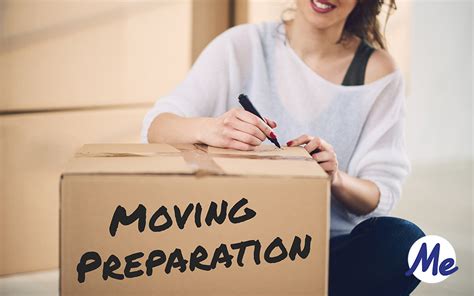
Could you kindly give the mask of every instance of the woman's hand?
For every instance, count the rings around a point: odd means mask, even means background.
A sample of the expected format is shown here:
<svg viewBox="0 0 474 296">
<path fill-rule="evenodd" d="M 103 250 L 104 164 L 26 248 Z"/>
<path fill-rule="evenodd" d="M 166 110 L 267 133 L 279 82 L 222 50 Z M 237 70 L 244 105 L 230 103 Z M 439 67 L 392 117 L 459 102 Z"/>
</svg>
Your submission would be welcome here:
<svg viewBox="0 0 474 296">
<path fill-rule="evenodd" d="M 321 138 L 304 135 L 286 143 L 288 147 L 306 144 L 304 148 L 310 153 L 317 149 L 320 151 L 311 155 L 331 177 L 331 194 L 351 212 L 357 215 L 365 215 L 371 212 L 376 208 L 380 198 L 380 193 L 378 188 L 372 181 L 356 178 L 338 170 L 338 165 L 337 156 L 332 146 Z"/>
<path fill-rule="evenodd" d="M 241 150 L 253 150 L 263 142 L 267 136 L 270 138 L 276 138 L 273 128 L 277 126 L 275 122 L 269 119 L 265 118 L 265 122 L 255 115 L 240 108 L 234 108 L 216 118 L 208 118 L 198 136 L 199 142 L 204 143 L 211 146 Z"/>
<path fill-rule="evenodd" d="M 286 143 L 290 147 L 305 144 L 304 148 L 310 153 L 318 149 L 318 151 L 312 154 L 312 158 L 316 160 L 320 165 L 330 176 L 333 181 L 338 172 L 338 165 L 337 156 L 332 146 L 324 140 L 318 137 L 314 137 L 306 135 L 301 136 Z"/>
</svg>

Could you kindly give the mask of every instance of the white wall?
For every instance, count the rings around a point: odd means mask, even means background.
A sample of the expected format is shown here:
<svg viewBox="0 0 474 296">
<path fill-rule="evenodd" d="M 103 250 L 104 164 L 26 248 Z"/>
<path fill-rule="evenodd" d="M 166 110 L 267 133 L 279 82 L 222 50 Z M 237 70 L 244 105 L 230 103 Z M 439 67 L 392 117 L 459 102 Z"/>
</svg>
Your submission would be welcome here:
<svg viewBox="0 0 474 296">
<path fill-rule="evenodd" d="M 410 76 L 410 86 L 407 99 L 407 140 L 413 171 L 407 180 L 402 198 L 392 214 L 410 220 L 422 228 L 426 233 L 439 235 L 450 241 L 456 251 L 457 263 L 461 271 L 441 283 L 435 285 L 422 283 L 413 294 L 417 296 L 473 295 L 474 289 L 472 278 L 474 268 L 473 211 L 473 144 L 473 87 L 473 25 L 472 20 L 474 3 L 470 0 L 412 0 Z"/>
<path fill-rule="evenodd" d="M 409 152 L 413 163 L 433 163 L 448 162 L 452 160 L 463 161 L 467 159 L 472 159 L 472 118 L 473 114 L 472 101 L 472 25 L 473 3 L 469 0 L 451 0 L 437 1 L 415 0 L 412 4 L 412 12 L 411 73 L 410 90 L 407 102 L 408 109 L 407 128 L 407 137 Z"/>
</svg>

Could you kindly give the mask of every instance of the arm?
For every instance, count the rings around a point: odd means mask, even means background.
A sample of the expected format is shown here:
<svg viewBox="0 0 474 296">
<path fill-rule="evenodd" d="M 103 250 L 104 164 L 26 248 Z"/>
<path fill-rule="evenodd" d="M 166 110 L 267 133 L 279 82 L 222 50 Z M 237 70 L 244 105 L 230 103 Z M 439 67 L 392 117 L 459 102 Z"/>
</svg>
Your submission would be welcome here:
<svg viewBox="0 0 474 296">
<path fill-rule="evenodd" d="M 202 143 L 200 132 L 211 119 L 206 117 L 200 117 L 190 118 L 182 117 L 173 113 L 166 112 L 159 115 L 153 120 L 148 132 L 148 143 L 155 143 Z"/>
<path fill-rule="evenodd" d="M 305 149 L 310 153 L 318 148 L 320 152 L 311 155 L 331 177 L 331 191 L 335 198 L 345 206 L 347 210 L 357 215 L 365 215 L 371 212 L 377 207 L 380 197 L 380 193 L 376 184 L 371 181 L 351 176 L 346 173 L 339 170 L 338 167 L 337 156 L 332 146 L 324 140 L 318 137 L 303 135 L 287 143 L 288 146 L 296 146 L 306 144 Z"/>
<path fill-rule="evenodd" d="M 347 172 L 343 172 L 338 169 L 337 156 L 332 146 L 321 139 L 304 135 L 288 143 L 288 146 L 306 144 L 305 149 L 310 152 L 319 147 L 321 152 L 313 154 L 313 157 L 332 178 L 331 188 L 334 198 L 344 205 L 349 216 L 357 217 L 368 215 L 374 216 L 387 214 L 393 207 L 400 196 L 402 183 L 410 170 L 410 164 L 408 160 L 405 143 L 404 124 L 404 89 L 401 74 L 398 73 L 394 80 L 382 90 L 371 109 L 363 129 L 358 143 L 353 155 Z"/>
<path fill-rule="evenodd" d="M 243 44 L 246 40 L 247 36 L 241 27 L 239 30 L 230 30 L 215 38 L 204 50 L 196 61 L 183 82 L 169 95 L 158 100 L 144 119 L 142 131 L 142 142 L 149 143 L 161 142 L 166 143 L 202 143 L 218 147 L 231 148 L 242 150 L 252 150 L 268 137 L 275 137 L 274 130 L 276 123 L 268 119 L 263 121 L 256 116 L 242 109 L 227 110 L 227 99 L 229 95 L 230 81 L 236 74 L 231 71 L 239 71 L 234 64 L 231 68 L 230 63 L 246 62 L 248 58 L 244 52 L 240 54 L 241 60 L 235 61 L 236 57 L 232 54 L 235 50 L 233 43 Z M 214 117 L 220 112 L 220 116 Z"/>
<path fill-rule="evenodd" d="M 230 110 L 217 118 L 203 117 L 188 118 L 179 116 L 172 113 L 163 113 L 156 117 L 150 128 L 148 135 L 149 142 L 174 143 L 202 143 L 217 147 L 231 148 L 241 150 L 251 150 L 260 145 L 265 140 L 267 136 L 275 138 L 276 136 L 272 129 L 276 127 L 275 121 L 265 118 L 265 122 L 253 114 L 242 109 L 235 108 Z"/>
<path fill-rule="evenodd" d="M 217 110 L 224 110 L 229 87 L 228 79 L 229 73 L 227 50 L 229 43 L 229 34 L 223 33 L 214 39 L 201 53 L 182 82 L 169 94 L 157 100 L 153 107 L 147 114 L 143 122 L 142 133 L 142 143 L 199 143 L 199 131 L 203 129 L 203 125 L 211 118 Z"/>
<path fill-rule="evenodd" d="M 365 215 L 375 210 L 378 204 L 380 197 L 380 193 L 376 184 L 371 181 L 353 177 L 344 172 L 338 170 L 334 176 L 331 188 L 332 192 L 337 200 L 343 204 L 348 210 L 356 215 Z"/>
</svg>

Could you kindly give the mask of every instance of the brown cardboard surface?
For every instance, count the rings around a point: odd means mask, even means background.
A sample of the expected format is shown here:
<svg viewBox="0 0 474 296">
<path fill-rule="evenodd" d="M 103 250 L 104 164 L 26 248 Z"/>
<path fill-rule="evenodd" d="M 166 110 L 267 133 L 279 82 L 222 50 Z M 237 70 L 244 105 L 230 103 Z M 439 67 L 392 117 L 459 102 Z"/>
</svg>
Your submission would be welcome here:
<svg viewBox="0 0 474 296">
<path fill-rule="evenodd" d="M 317 165 L 315 165 L 315 161 L 287 160 L 254 159 L 244 159 L 215 157 L 214 161 L 223 169 L 226 174 L 237 175 L 283 176 L 314 177 L 324 178 L 328 175 Z"/>
<path fill-rule="evenodd" d="M 71 161 L 65 170 L 63 174 L 86 173 L 109 173 L 126 174 L 130 173 L 179 174 L 194 174 L 202 169 L 201 164 L 208 165 L 211 161 L 213 166 L 219 166 L 220 174 L 235 175 L 241 175 L 304 176 L 326 178 L 327 174 L 321 168 L 310 156 L 303 147 L 285 147 L 278 149 L 271 145 L 261 145 L 254 151 L 242 151 L 212 147 L 203 147 L 199 145 L 147 144 L 90 144 L 82 147 L 76 154 L 76 158 Z M 192 153 L 186 157 L 184 151 Z"/>
<path fill-rule="evenodd" d="M 127 154 L 140 156 L 139 155 L 147 156 L 148 155 L 153 155 L 157 152 L 170 153 L 180 153 L 180 150 L 171 145 L 158 143 L 153 144 L 119 144 L 121 145 L 113 144 L 87 144 L 83 146 L 77 151 L 76 156 L 80 157 L 85 156 L 97 157 L 97 156 L 110 154 L 110 156 Z"/>
<path fill-rule="evenodd" d="M 96 13 L 91 12 L 89 17 L 69 17 L 73 25 L 64 20 L 59 20 L 53 25 L 33 29 L 32 33 L 21 33 L 9 37 L 3 41 L 4 46 L 0 48 L 0 110 L 20 110 L 70 108 L 89 106 L 98 106 L 137 103 L 150 103 L 168 92 L 183 79 L 191 64 L 191 8 L 190 1 L 172 1 L 142 8 L 122 5 L 121 11 L 117 11 L 112 7 L 105 12 L 105 8 Z M 50 6 L 49 14 L 54 14 L 66 10 L 66 1 L 42 1 L 34 6 Z M 14 4 L 12 10 L 6 9 L 5 13 L 20 13 Z M 46 18 L 48 10 L 40 10 Z M 162 75 L 165 68 L 167 75 Z M 168 30 L 170 26 L 176 30 Z M 59 10 L 52 9 L 55 5 Z"/>
<path fill-rule="evenodd" d="M 214 5 L 206 0 L 206 16 L 193 16 L 195 2 L 190 0 L 170 1 L 68 1 L 6 0 L 1 6 L 0 29 L 0 112 L 59 109 L 116 105 L 151 103 L 173 89 L 185 76 L 193 61 L 193 57 L 213 38 L 228 27 L 226 1 L 222 0 L 220 5 Z M 193 25 L 194 19 L 199 19 L 198 24 Z"/>
<path fill-rule="evenodd" d="M 54 268 L 58 268 L 59 246 L 59 177 L 66 163 L 82 144 L 88 142 L 138 142 L 141 123 L 146 110 L 142 108 L 73 112 L 46 113 L 0 116 L 0 257 L 0 275 Z"/>
<path fill-rule="evenodd" d="M 327 185 L 323 180 L 295 179 L 248 178 L 175 176 L 69 176 L 64 179 L 62 189 L 61 223 L 62 227 L 61 281 L 62 295 L 174 295 L 324 295 L 326 290 L 328 206 Z M 189 253 L 198 245 L 204 246 L 210 253 L 222 243 L 230 244 L 252 239 L 259 239 L 265 247 L 276 237 L 280 237 L 285 241 L 291 241 L 295 235 L 303 237 L 307 234 L 312 236 L 312 252 L 305 260 L 285 261 L 273 264 L 262 263 L 257 266 L 247 253 L 242 268 L 235 263 L 226 269 L 221 263 L 215 270 L 207 271 L 196 270 L 192 272 L 187 270 L 182 273 L 175 269 L 169 274 L 165 274 L 161 268 L 156 268 L 153 275 L 121 280 L 109 279 L 105 282 L 101 276 L 102 269 L 87 274 L 84 284 L 77 283 L 76 267 L 84 252 L 96 251 L 107 259 L 109 255 L 114 254 L 123 261 L 124 257 L 136 252 L 143 252 L 145 261 L 149 252 L 155 249 L 171 252 L 176 248 L 181 248 L 189 261 Z M 119 227 L 116 237 L 109 236 L 108 229 L 113 212 L 118 204 L 132 211 L 139 203 L 145 205 L 150 214 L 163 205 L 170 208 L 178 204 L 182 209 L 190 202 L 201 202 L 204 208 L 212 200 L 224 199 L 231 204 L 243 196 L 249 200 L 249 206 L 257 212 L 256 218 L 240 224 L 231 224 L 226 221 L 221 225 L 197 227 L 192 224 L 182 230 L 175 228 L 159 233 L 154 233 L 147 229 L 140 234 L 135 227 Z M 305 192 L 319 193 L 309 195 Z"/>
<path fill-rule="evenodd" d="M 114 16 L 126 9 L 138 8 L 144 4 L 139 5 L 120 1 L 111 1 L 89 0 L 80 2 L 76 1 L 59 0 L 55 1 L 33 0 L 2 0 L 3 8 L 6 13 L 2 14 L 2 18 L 0 21 L 2 28 L 0 33 L 0 37 L 5 38 L 24 35 L 53 28 L 57 28 L 73 22 L 75 23 L 100 16 L 115 13 Z"/>
<path fill-rule="evenodd" d="M 194 170 L 189 166 L 186 163 L 182 156 L 176 155 L 177 156 L 147 157 L 140 157 L 136 158 L 128 157 L 101 157 L 97 158 L 93 157 L 81 158 L 72 160 L 64 171 L 65 174 L 85 174 L 89 173 L 93 174 L 110 173 L 120 174 L 129 173 L 147 174 L 145 173 L 164 174 L 168 173 L 173 174 L 193 174 Z"/>
<path fill-rule="evenodd" d="M 230 0 L 192 0 L 193 8 L 192 28 L 193 32 L 192 59 L 194 62 L 201 52 L 213 38 L 229 27 L 230 21 L 230 9 L 231 5 Z"/>
<path fill-rule="evenodd" d="M 208 147 L 207 149 L 208 153 L 217 154 L 225 154 L 246 155 L 269 156 L 290 156 L 294 157 L 298 156 L 302 157 L 311 158 L 309 154 L 305 150 L 300 147 L 287 147 L 283 146 L 282 148 L 277 148 L 276 146 L 268 144 L 269 145 L 262 145 L 258 146 L 255 150 L 251 151 L 237 151 L 229 149 L 218 148 L 214 147 Z"/>
<path fill-rule="evenodd" d="M 5 144 L 3 140 L 5 136 L 3 120 L 0 120 L 0 240 L 3 242 L 3 238 L 5 237 L 5 233 L 4 226 L 6 222 L 5 215 L 5 199 L 3 198 L 5 195 L 5 174 L 6 170 L 5 161 L 6 156 L 5 153 Z M 0 243 L 0 266 L 5 266 L 4 258 L 6 253 L 5 251 L 4 244 L 5 243 Z M 0 276 L 2 273 L 1 268 L 0 270 Z"/>
<path fill-rule="evenodd" d="M 291 295 L 325 295 L 327 291 L 328 244 L 329 238 L 329 179 L 317 170 L 310 169 L 306 164 L 319 168 L 316 162 L 297 158 L 283 160 L 250 158 L 236 151 L 224 151 L 232 157 L 223 157 L 223 153 L 209 154 L 209 158 L 224 166 L 225 173 L 232 169 L 219 161 L 240 162 L 234 175 L 213 175 L 195 176 L 194 172 L 177 175 L 169 165 L 180 167 L 178 163 L 165 163 L 166 159 L 184 159 L 174 155 L 166 145 L 143 147 L 135 145 L 103 145 L 103 151 L 115 151 L 116 156 L 99 157 L 90 155 L 85 157 L 82 152 L 94 150 L 95 155 L 101 155 L 100 146 L 86 146 L 80 152 L 63 175 L 61 185 L 61 295 Z M 110 255 L 115 255 L 122 264 L 114 271 L 118 274 L 124 274 L 125 257 L 138 252 L 144 253 L 133 270 L 146 270 L 145 263 L 152 250 L 161 250 L 168 256 L 177 248 L 181 249 L 184 258 L 190 261 L 190 253 L 199 245 L 204 247 L 210 258 L 221 244 L 226 244 L 230 253 L 233 257 L 229 267 L 219 262 L 215 269 L 207 271 L 197 269 L 191 272 L 188 263 L 182 272 L 173 267 L 168 275 L 164 270 L 164 265 L 154 268 L 152 275 L 143 274 L 135 277 L 118 280 L 109 277 L 104 281 L 102 267 Z M 201 227 L 197 227 L 192 214 L 182 230 L 177 227 L 173 209 L 176 205 L 182 212 L 190 204 L 201 204 L 204 217 L 211 202 L 220 204 L 224 199 L 230 207 L 245 197 L 249 203 L 245 206 L 257 212 L 254 218 L 241 223 L 231 223 L 227 217 L 222 224 L 214 222 L 209 226 L 202 221 Z M 296 235 L 304 241 L 306 235 L 311 236 L 311 250 L 306 258 L 286 259 L 272 264 L 264 261 L 264 253 L 269 244 L 278 236 L 289 250 Z M 118 226 L 116 235 L 112 236 L 109 229 L 114 212 L 119 205 L 130 215 L 141 203 L 146 209 L 146 226 L 142 232 L 138 231 L 137 223 Z M 243 257 L 243 267 L 237 264 L 238 251 L 231 249 L 231 244 L 247 240 L 259 240 L 261 244 L 261 264 L 255 264 L 250 247 Z M 103 265 L 85 274 L 85 282 L 79 283 L 77 268 L 82 256 L 88 252 L 98 252 Z M 150 231 L 148 219 L 163 205 L 167 208 L 173 222 L 169 229 L 159 232 Z M 92 161 L 84 164 L 90 166 L 89 171 L 73 169 L 79 160 L 109 161 L 104 166 L 114 167 L 113 161 L 120 164 L 107 171 L 97 170 Z M 302 153 L 299 148 L 280 150 L 290 157 Z M 266 172 L 270 162 L 274 162 L 279 174 Z M 143 160 L 148 160 L 158 167 L 151 172 Z M 130 151 L 145 153 L 140 156 L 122 156 Z M 260 175 L 252 175 L 250 167 L 260 167 Z M 149 153 L 153 151 L 168 151 L 166 156 Z M 294 167 L 286 173 L 284 167 Z M 123 160 L 128 160 L 127 166 L 123 166 Z M 304 175 L 300 172 L 309 169 L 308 173 Z M 217 150 L 208 147 L 208 152 Z M 134 173 L 144 168 L 143 173 Z M 278 254 L 278 248 L 272 255 Z"/>
</svg>

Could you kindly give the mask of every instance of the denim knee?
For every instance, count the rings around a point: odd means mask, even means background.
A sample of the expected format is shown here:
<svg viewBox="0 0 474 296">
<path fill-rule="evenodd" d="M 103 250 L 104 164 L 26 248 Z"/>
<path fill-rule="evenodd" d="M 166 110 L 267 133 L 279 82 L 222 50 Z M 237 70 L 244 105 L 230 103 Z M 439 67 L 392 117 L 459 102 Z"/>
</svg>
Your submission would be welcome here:
<svg viewBox="0 0 474 296">
<path fill-rule="evenodd" d="M 377 222 L 381 225 L 384 230 L 390 234 L 390 236 L 394 238 L 398 244 L 405 243 L 408 250 L 414 242 L 426 235 L 417 225 L 412 222 L 400 218 L 392 217 L 379 217 Z"/>
<path fill-rule="evenodd" d="M 366 233 L 372 233 L 373 237 L 376 241 L 383 241 L 383 244 L 396 244 L 399 250 L 407 251 L 415 241 L 426 235 L 417 225 L 409 221 L 400 218 L 392 217 L 372 217 L 362 222 L 353 229 L 352 233 L 356 235 Z"/>
</svg>

